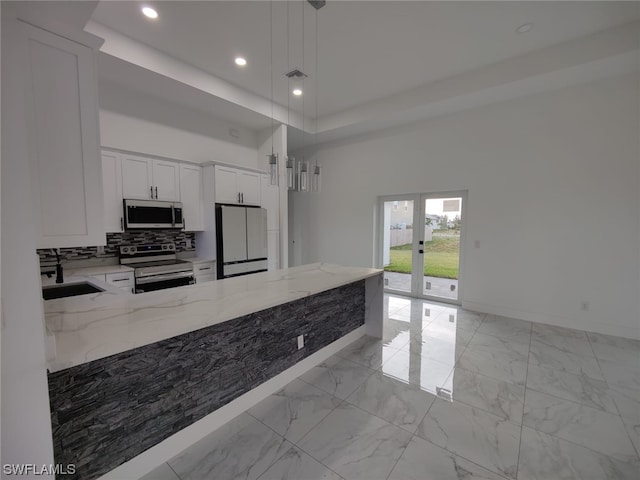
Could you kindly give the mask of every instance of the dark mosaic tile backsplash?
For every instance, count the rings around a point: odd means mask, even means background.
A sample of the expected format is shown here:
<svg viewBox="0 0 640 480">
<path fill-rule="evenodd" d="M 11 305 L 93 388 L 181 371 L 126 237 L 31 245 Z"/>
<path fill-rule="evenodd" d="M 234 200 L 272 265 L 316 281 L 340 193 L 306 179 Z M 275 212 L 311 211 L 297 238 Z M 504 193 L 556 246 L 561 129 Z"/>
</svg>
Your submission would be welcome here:
<svg viewBox="0 0 640 480">
<path fill-rule="evenodd" d="M 77 260 L 82 260 L 96 258 L 118 257 L 119 253 L 119 246 L 126 245 L 155 244 L 172 242 L 176 244 L 176 251 L 179 252 L 195 250 L 195 234 L 192 232 L 188 232 L 172 230 L 143 230 L 139 231 L 131 231 L 119 233 L 107 233 L 107 244 L 104 248 L 104 253 L 98 254 L 95 246 L 84 247 L 62 248 L 60 250 L 62 261 Z M 49 248 L 37 250 L 41 262 L 48 262 L 57 260 Z M 191 239 L 191 248 L 187 248 L 187 240 Z"/>
</svg>

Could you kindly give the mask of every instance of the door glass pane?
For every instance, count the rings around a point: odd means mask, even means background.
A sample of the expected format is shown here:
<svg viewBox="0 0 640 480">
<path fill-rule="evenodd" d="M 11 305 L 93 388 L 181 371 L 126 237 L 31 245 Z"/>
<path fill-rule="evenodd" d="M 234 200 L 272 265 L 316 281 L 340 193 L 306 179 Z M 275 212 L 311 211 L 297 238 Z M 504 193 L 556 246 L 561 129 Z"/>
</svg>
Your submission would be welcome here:
<svg viewBox="0 0 640 480">
<path fill-rule="evenodd" d="M 411 284 L 413 243 L 414 239 L 413 222 L 414 204 L 413 200 L 384 201 L 383 232 L 384 230 L 383 247 L 384 283 L 386 289 L 397 291 L 411 293 Z"/>
<path fill-rule="evenodd" d="M 424 249 L 424 274 L 422 282 L 423 295 L 458 300 L 458 282 L 460 247 L 461 220 L 462 210 L 462 198 L 456 197 L 454 198 L 431 198 L 425 200 Z"/>
</svg>

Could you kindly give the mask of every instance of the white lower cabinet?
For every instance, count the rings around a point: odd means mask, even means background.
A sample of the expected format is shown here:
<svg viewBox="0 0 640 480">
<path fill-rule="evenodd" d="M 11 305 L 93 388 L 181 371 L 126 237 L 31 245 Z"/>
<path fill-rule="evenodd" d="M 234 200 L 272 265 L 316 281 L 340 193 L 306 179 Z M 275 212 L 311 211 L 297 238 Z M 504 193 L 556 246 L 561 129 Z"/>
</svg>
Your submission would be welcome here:
<svg viewBox="0 0 640 480">
<path fill-rule="evenodd" d="M 210 261 L 212 262 L 195 263 L 193 267 L 194 271 L 194 277 L 196 281 L 196 284 L 215 280 L 216 278 L 215 261 Z"/>
<path fill-rule="evenodd" d="M 134 276 L 134 272 L 132 271 L 130 272 L 109 273 L 107 274 L 91 275 L 90 278 L 103 282 L 116 287 L 128 293 L 134 293 L 134 287 L 135 283 Z"/>
<path fill-rule="evenodd" d="M 113 273 L 105 275 L 105 279 L 106 283 L 117 287 L 122 290 L 127 291 L 133 294 L 134 284 L 134 272 L 123 272 L 121 273 Z"/>
</svg>

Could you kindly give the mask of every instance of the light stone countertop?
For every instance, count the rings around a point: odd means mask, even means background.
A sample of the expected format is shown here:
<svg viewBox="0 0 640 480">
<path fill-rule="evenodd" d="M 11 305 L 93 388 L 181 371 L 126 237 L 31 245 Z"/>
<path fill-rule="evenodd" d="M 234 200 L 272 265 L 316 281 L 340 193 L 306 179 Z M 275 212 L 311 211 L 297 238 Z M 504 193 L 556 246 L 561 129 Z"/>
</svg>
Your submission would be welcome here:
<svg viewBox="0 0 640 480">
<path fill-rule="evenodd" d="M 211 262 L 216 262 L 216 259 L 199 257 L 189 257 L 185 258 L 180 258 L 183 260 L 188 261 L 194 264 L 204 263 Z"/>
<path fill-rule="evenodd" d="M 49 361 L 48 368 L 53 372 L 149 344 L 272 307 L 380 274 L 383 270 L 316 263 L 296 267 L 134 295 L 124 295 L 110 290 L 94 294 L 45 301 L 44 305 L 47 333 L 55 336 L 56 358 Z"/>
<path fill-rule="evenodd" d="M 109 265 L 80 268 L 65 268 L 63 263 L 63 274 L 64 284 L 73 283 L 86 280 L 86 277 L 91 277 L 97 275 L 102 275 L 116 273 L 134 272 L 134 269 L 128 266 L 120 265 Z M 42 286 L 55 285 L 55 273 L 53 273 L 50 278 L 45 275 L 41 275 L 41 282 Z M 55 265 L 51 269 L 55 270 Z"/>
</svg>

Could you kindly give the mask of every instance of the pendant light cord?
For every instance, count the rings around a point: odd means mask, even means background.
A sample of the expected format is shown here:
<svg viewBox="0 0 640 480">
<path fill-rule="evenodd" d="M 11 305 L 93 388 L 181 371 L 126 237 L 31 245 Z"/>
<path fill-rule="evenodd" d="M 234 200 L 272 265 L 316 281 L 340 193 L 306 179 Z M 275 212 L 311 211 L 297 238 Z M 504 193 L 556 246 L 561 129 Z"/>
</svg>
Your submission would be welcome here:
<svg viewBox="0 0 640 480">
<path fill-rule="evenodd" d="M 271 138 L 272 148 L 271 154 L 274 155 L 274 137 L 275 133 L 274 128 L 274 102 L 273 69 L 273 0 L 271 0 L 270 3 L 270 77 L 271 99 L 271 126 L 272 134 Z"/>
<path fill-rule="evenodd" d="M 315 142 L 316 169 L 318 165 L 318 120 L 319 116 L 318 111 L 318 98 L 319 82 L 318 59 L 318 9 L 316 9 L 315 36 L 315 64 L 316 62 L 315 74 L 316 78 L 315 83 Z"/>
</svg>

